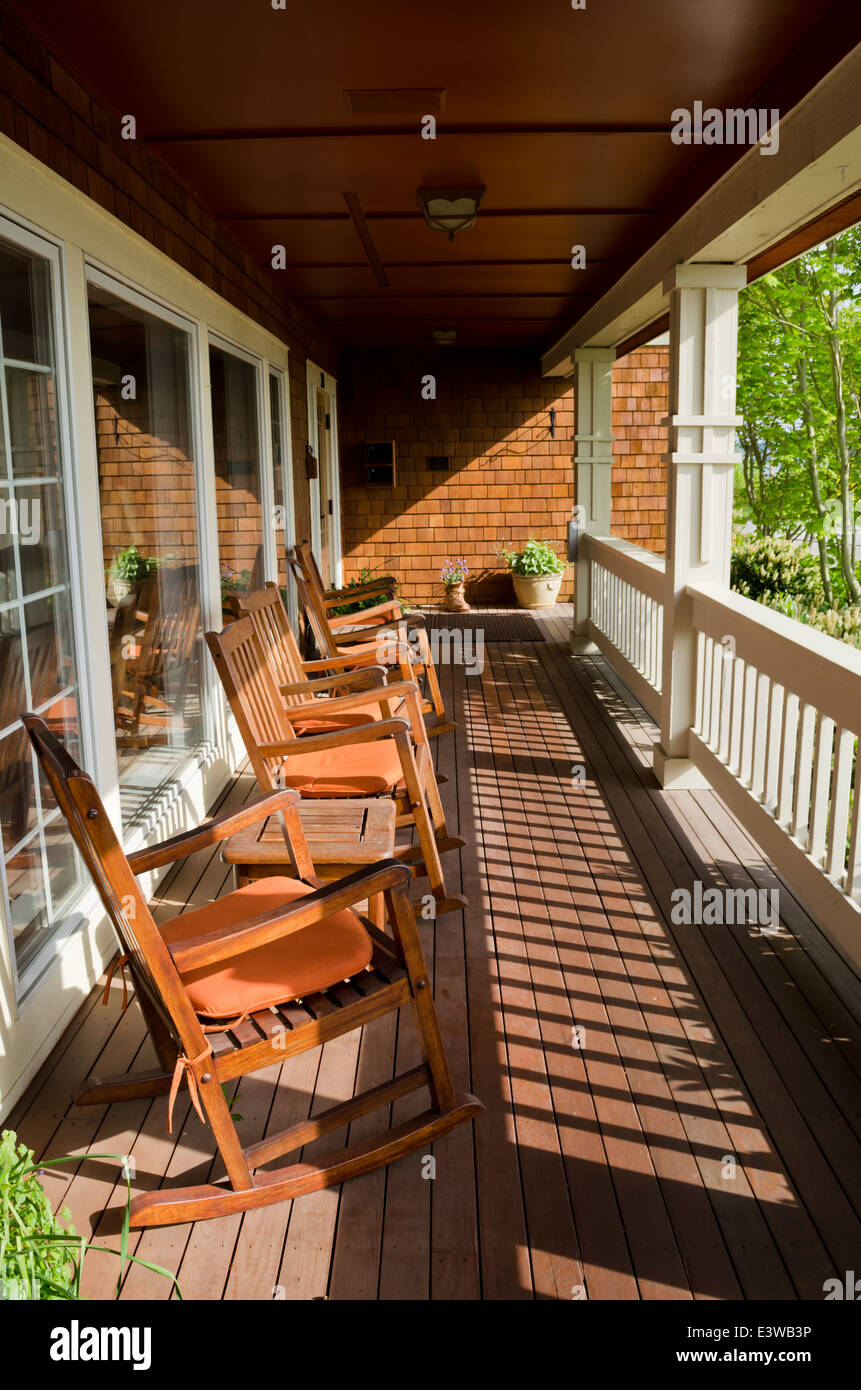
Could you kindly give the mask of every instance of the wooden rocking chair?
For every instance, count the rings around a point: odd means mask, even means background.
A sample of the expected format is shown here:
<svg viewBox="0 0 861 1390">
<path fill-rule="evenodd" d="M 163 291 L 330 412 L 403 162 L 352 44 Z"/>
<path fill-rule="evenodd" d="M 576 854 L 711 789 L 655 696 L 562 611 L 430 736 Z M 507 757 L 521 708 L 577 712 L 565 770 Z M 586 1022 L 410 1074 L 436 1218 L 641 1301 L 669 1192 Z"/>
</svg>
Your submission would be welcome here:
<svg viewBox="0 0 861 1390">
<path fill-rule="evenodd" d="M 401 665 L 406 652 L 410 659 L 410 675 L 414 678 L 425 678 L 430 698 L 422 699 L 422 713 L 436 713 L 438 723 L 428 726 L 428 737 L 437 737 L 454 729 L 454 722 L 448 721 L 427 633 L 422 625 L 413 628 L 418 653 L 411 652 L 406 624 L 397 601 L 385 602 L 356 614 L 333 617 L 329 614 L 317 567 L 309 544 L 303 541 L 290 552 L 289 558 L 297 589 L 322 657 L 352 656 L 357 661 Z M 363 619 L 376 625 L 361 631 L 342 633 L 340 629 L 361 623 Z"/>
<path fill-rule="evenodd" d="M 302 734 L 356 726 L 376 719 L 406 713 L 403 698 L 387 701 L 387 708 L 375 703 L 365 711 L 349 711 L 339 714 L 328 713 L 327 704 L 318 700 L 312 714 L 308 712 L 308 702 L 315 693 L 346 694 L 360 685 L 363 672 L 370 677 L 369 684 L 378 685 L 384 683 L 387 672 L 382 666 L 369 666 L 364 658 L 345 656 L 309 661 L 304 660 L 293 633 L 279 587 L 271 581 L 262 589 L 242 596 L 239 601 L 240 611 L 250 618 L 273 679 L 288 706 L 294 730 Z M 404 644 L 400 669 L 401 679 L 410 681 L 412 676 L 408 649 Z M 420 740 L 426 736 L 423 719 L 420 728 L 412 733 Z M 342 680 L 327 678 L 327 673 L 345 672 Z"/>
<path fill-rule="evenodd" d="M 126 858 L 92 782 L 37 716 L 26 714 L 22 721 L 116 932 L 161 1066 L 157 1071 L 92 1082 L 77 1103 L 102 1105 L 169 1093 L 172 1107 L 181 1080 L 186 1080 L 195 1109 L 210 1122 L 227 1177 L 215 1183 L 143 1193 L 131 1201 L 131 1227 L 161 1226 L 217 1217 L 291 1199 L 362 1174 L 426 1145 L 484 1108 L 473 1096 L 455 1094 L 439 1029 L 422 951 L 406 889 L 408 869 L 388 860 L 324 888 L 315 877 L 297 810 L 298 794 L 288 788 Z M 293 1057 L 403 1006 L 411 1002 L 420 1040 L 423 1063 L 393 1080 L 257 1142 L 242 1146 L 221 1084 Z M 157 927 L 134 876 L 187 857 L 272 814 L 280 816 L 298 879 L 268 877 Z M 262 1166 L 424 1086 L 430 1091 L 430 1107 L 411 1120 L 313 1161 L 294 1162 L 263 1173 Z M 356 902 L 383 893 L 391 938 L 353 911 Z"/>
<path fill-rule="evenodd" d="M 397 854 L 417 875 L 426 874 L 439 914 L 464 908 L 466 899 L 446 892 L 440 854 L 462 847 L 465 841 L 448 833 L 415 683 L 403 681 L 332 698 L 325 702 L 327 718 L 357 711 L 365 713 L 374 705 L 384 710 L 393 701 L 402 699 L 407 717 L 373 719 L 358 726 L 298 736 L 292 720 L 318 714 L 316 702 L 289 708 L 280 695 L 249 616 L 229 624 L 221 633 L 207 632 L 206 639 L 261 790 L 267 792 L 278 786 L 291 786 L 310 799 L 332 799 L 386 795 L 394 798 L 397 810 L 396 826 L 414 825 L 419 843 L 398 849 Z M 309 683 L 313 691 L 368 678 L 365 670 Z"/>
</svg>

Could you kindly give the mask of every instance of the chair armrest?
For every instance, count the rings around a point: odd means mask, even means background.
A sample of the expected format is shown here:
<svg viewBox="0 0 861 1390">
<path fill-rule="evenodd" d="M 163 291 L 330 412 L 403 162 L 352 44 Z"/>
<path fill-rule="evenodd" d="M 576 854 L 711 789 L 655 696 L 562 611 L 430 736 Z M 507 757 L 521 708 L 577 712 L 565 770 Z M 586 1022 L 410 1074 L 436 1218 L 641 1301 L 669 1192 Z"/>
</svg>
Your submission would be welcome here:
<svg viewBox="0 0 861 1390">
<path fill-rule="evenodd" d="M 285 788 L 266 795 L 241 809 L 215 818 L 194 829 L 179 834 L 154 846 L 143 848 L 128 856 L 128 863 L 135 875 L 147 872 L 216 844 L 239 830 L 258 823 L 285 808 L 296 804 L 301 798 L 293 789 Z"/>
<path fill-rule="evenodd" d="M 345 696 L 328 699 L 322 705 L 314 700 L 302 706 L 293 706 L 288 712 L 288 718 L 300 710 L 313 709 L 316 713 L 323 712 L 327 715 L 364 709 L 370 704 L 382 705 L 400 697 L 418 693 L 418 685 L 412 681 L 400 681 L 369 690 L 356 692 Z M 303 746 L 308 741 L 303 739 Z"/>
<path fill-rule="evenodd" d="M 300 719 L 309 714 L 326 716 L 356 710 L 364 710 L 370 704 L 384 705 L 392 701 L 418 694 L 418 687 L 414 681 L 400 681 L 371 690 L 357 692 L 356 694 L 328 699 L 322 702 L 313 700 L 294 706 L 290 706 L 287 712 L 289 720 Z M 307 738 L 302 738 L 302 748 L 306 747 L 308 743 Z"/>
<path fill-rule="evenodd" d="M 264 757 L 284 757 L 293 754 L 309 754 L 316 751 L 325 751 L 332 748 L 350 746 L 361 743 L 370 743 L 386 737 L 408 737 L 411 729 L 410 721 L 397 717 L 373 722 L 344 730 L 259 745 L 258 751 Z M 341 702 L 333 701 L 326 704 L 333 706 Z M 383 692 L 382 699 L 390 698 Z M 356 702 L 363 702 L 361 695 Z"/>
<path fill-rule="evenodd" d="M 388 614 L 394 620 L 400 617 L 400 603 L 396 600 L 390 600 L 382 604 L 378 604 L 353 614 L 327 617 L 331 628 L 353 625 L 358 621 L 366 621 L 375 617 Z"/>
<path fill-rule="evenodd" d="M 357 684 L 362 681 L 369 681 L 374 688 L 381 687 L 385 684 L 386 670 L 381 666 L 368 666 L 355 671 L 311 681 L 296 683 L 286 683 L 279 685 L 280 694 L 285 695 L 312 694 L 318 691 L 324 691 L 333 687 L 341 688 Z"/>
<path fill-rule="evenodd" d="M 240 926 L 228 926 L 194 938 L 174 942 L 169 949 L 178 971 L 187 972 L 262 946 L 321 921 L 331 915 L 388 889 L 405 886 L 412 878 L 409 867 L 396 860 L 386 860 L 374 865 L 361 869 L 346 877 L 319 889 L 281 909 L 251 917 Z"/>
<path fill-rule="evenodd" d="M 347 668 L 362 659 L 356 655 L 342 654 L 337 656 L 317 659 L 302 662 L 303 670 L 308 673 L 315 673 L 319 671 L 334 671 Z M 385 669 L 376 667 L 367 667 L 368 670 Z"/>
<path fill-rule="evenodd" d="M 369 581 L 340 588 L 327 590 L 323 596 L 323 601 L 326 607 L 338 606 L 349 602 L 379 595 L 390 602 L 393 598 L 397 582 L 394 576 L 377 582 Z"/>
</svg>

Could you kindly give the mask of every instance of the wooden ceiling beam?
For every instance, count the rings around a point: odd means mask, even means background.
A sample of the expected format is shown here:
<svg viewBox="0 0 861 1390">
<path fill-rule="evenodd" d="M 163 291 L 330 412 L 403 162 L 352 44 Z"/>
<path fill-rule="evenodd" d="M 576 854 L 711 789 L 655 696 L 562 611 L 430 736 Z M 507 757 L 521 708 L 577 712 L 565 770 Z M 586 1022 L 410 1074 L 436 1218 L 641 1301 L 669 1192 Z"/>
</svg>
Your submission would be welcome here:
<svg viewBox="0 0 861 1390">
<path fill-rule="evenodd" d="M 416 137 L 421 126 L 417 120 L 405 125 L 373 126 L 310 126 L 271 128 L 190 130 L 169 130 L 138 134 L 138 139 L 145 144 L 210 143 L 234 141 L 291 141 L 315 139 L 376 138 Z M 618 137 L 668 135 L 672 129 L 672 122 L 668 121 L 633 124 L 607 123 L 529 123 L 507 124 L 474 123 L 466 124 L 437 124 L 438 133 L 448 136 L 533 136 L 540 137 L 549 135 Z"/>
</svg>

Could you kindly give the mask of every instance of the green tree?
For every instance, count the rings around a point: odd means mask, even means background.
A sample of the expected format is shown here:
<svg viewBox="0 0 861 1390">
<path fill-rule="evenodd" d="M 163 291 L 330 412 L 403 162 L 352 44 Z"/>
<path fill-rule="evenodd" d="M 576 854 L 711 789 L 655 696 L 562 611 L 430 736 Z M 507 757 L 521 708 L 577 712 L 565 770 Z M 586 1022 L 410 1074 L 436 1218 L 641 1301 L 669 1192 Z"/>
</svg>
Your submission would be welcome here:
<svg viewBox="0 0 861 1390">
<path fill-rule="evenodd" d="M 856 503 L 861 475 L 861 228 L 854 228 L 754 283 L 741 297 L 739 321 L 739 412 L 744 419 L 738 434 L 742 456 L 736 486 L 736 520 L 751 523 L 760 536 L 781 536 L 800 544 L 816 543 L 825 608 L 843 607 L 861 604 L 861 585 L 855 551 Z"/>
</svg>

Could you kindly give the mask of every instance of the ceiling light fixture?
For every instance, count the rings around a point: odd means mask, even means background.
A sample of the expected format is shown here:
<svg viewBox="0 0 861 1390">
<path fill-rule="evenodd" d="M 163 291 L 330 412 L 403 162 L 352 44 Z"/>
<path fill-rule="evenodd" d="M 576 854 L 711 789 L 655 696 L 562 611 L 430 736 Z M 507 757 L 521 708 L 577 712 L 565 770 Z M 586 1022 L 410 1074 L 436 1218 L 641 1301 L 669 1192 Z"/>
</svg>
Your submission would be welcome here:
<svg viewBox="0 0 861 1390">
<path fill-rule="evenodd" d="M 456 232 L 470 228 L 474 223 L 479 205 L 485 188 L 459 189 L 429 189 L 421 188 L 417 190 L 418 204 L 429 227 L 446 233 L 452 241 Z"/>
<path fill-rule="evenodd" d="M 433 339 L 437 345 L 444 347 L 453 345 L 456 340 L 457 334 L 457 330 L 452 328 L 433 330 L 432 335 Z"/>
</svg>

